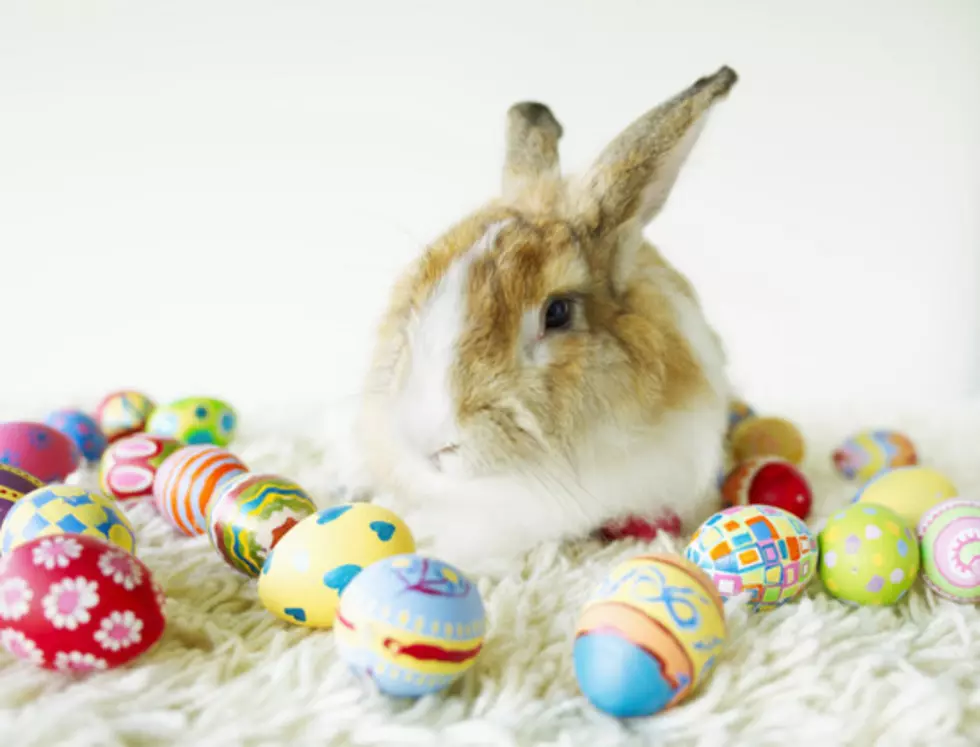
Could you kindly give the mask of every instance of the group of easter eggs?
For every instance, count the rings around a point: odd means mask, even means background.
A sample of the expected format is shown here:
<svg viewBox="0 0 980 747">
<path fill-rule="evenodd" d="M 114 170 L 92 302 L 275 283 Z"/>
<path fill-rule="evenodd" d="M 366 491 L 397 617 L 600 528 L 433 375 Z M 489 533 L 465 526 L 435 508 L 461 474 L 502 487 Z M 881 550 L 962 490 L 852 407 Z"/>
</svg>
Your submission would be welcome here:
<svg viewBox="0 0 980 747">
<path fill-rule="evenodd" d="M 0 642 L 12 655 L 41 667 L 75 673 L 109 669 L 127 663 L 149 650 L 163 635 L 165 593 L 136 553 L 137 536 L 123 506 L 149 500 L 177 533 L 191 537 L 205 534 L 229 567 L 257 580 L 258 599 L 270 612 L 289 623 L 315 628 L 334 628 L 340 654 L 356 672 L 370 679 L 381 691 L 398 696 L 420 696 L 447 687 L 473 665 L 482 648 L 486 616 L 478 589 L 462 572 L 444 561 L 416 554 L 414 536 L 400 518 L 381 506 L 351 502 L 320 510 L 300 485 L 277 475 L 254 473 L 227 447 L 235 437 L 238 417 L 228 403 L 210 398 L 191 397 L 158 407 L 140 391 L 121 391 L 108 395 L 92 415 L 77 411 L 58 411 L 41 423 L 0 423 Z M 99 465 L 100 493 L 64 483 L 83 462 Z"/>
<path fill-rule="evenodd" d="M 959 497 L 955 485 L 938 470 L 921 464 L 913 443 L 900 432 L 874 429 L 855 434 L 833 451 L 832 462 L 840 476 L 860 485 L 849 505 L 831 515 L 816 533 L 807 524 L 813 493 L 799 468 L 806 448 L 797 427 L 784 418 L 759 416 L 742 401 L 731 406 L 726 448 L 727 468 L 718 483 L 724 507 L 695 530 L 681 557 L 660 554 L 636 557 L 613 569 L 594 594 L 578 622 L 574 653 L 576 674 L 583 693 L 597 708 L 619 717 L 648 716 L 684 700 L 710 671 L 726 639 L 724 604 L 744 601 L 755 611 L 770 611 L 798 597 L 817 575 L 829 594 L 848 605 L 895 605 L 920 576 L 930 590 L 959 604 L 980 602 L 980 502 Z"/>
</svg>

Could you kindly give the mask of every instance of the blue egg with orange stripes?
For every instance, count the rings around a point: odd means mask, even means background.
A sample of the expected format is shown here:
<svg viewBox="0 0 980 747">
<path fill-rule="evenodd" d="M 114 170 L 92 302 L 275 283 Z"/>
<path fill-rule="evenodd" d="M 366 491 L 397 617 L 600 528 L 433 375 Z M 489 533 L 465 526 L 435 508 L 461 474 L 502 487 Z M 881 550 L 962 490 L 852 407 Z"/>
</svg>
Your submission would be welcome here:
<svg viewBox="0 0 980 747">
<path fill-rule="evenodd" d="M 388 557 L 415 551 L 415 540 L 409 529 L 397 515 L 382 506 L 364 502 L 339 504 L 311 514 L 290 528 L 267 555 L 258 579 L 258 596 L 264 607 L 282 620 L 306 627 L 333 628 L 341 594 L 363 569 Z"/>
<path fill-rule="evenodd" d="M 335 629 L 338 652 L 355 673 L 389 696 L 411 698 L 423 696 L 447 688 L 473 666 L 482 649 L 486 624 L 485 609 L 477 587 L 457 568 L 438 559 L 415 554 L 405 554 L 383 559 L 366 568 L 351 581 L 341 596 Z"/>
<path fill-rule="evenodd" d="M 38 537 L 71 534 L 95 537 L 113 544 L 130 553 L 135 553 L 135 531 L 122 509 L 112 500 L 100 494 L 72 486 L 56 485 L 38 489 L 23 496 L 14 505 L 0 528 L 0 550 L 4 554 L 25 543 Z"/>
</svg>

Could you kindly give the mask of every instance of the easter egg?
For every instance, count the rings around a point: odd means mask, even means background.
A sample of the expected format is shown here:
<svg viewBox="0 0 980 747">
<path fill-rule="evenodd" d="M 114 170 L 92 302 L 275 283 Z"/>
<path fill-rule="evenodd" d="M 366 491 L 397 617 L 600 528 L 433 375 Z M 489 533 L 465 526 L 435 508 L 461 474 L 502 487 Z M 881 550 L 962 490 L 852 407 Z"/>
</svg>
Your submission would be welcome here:
<svg viewBox="0 0 980 747">
<path fill-rule="evenodd" d="M 729 402 L 727 435 L 730 436 L 737 426 L 746 420 L 756 417 L 756 413 L 748 404 L 743 401 L 735 399 Z"/>
<path fill-rule="evenodd" d="M 248 470 L 246 465 L 231 452 L 219 447 L 207 445 L 181 447 L 164 460 L 157 470 L 153 483 L 153 496 L 156 507 L 168 522 L 185 534 L 191 536 L 207 533 L 207 515 L 210 503 L 218 494 L 223 484 Z"/>
<path fill-rule="evenodd" d="M 172 438 L 187 444 L 211 444 L 224 447 L 231 442 L 235 434 L 237 423 L 237 416 L 231 406 L 220 400 L 209 398 L 191 397 L 158 407 L 154 412 L 147 425 L 148 432 Z"/>
<path fill-rule="evenodd" d="M 5 518 L 15 502 L 24 495 L 42 487 L 43 483 L 32 475 L 24 471 L 5 464 L 0 464 L 0 527 L 4 522 Z"/>
<path fill-rule="evenodd" d="M 247 575 L 259 576 L 268 553 L 298 522 L 316 512 L 316 506 L 306 492 L 297 484 L 276 475 L 244 473 L 226 482 L 209 508 L 208 521 L 208 532 L 211 543 L 229 565 Z"/>
<path fill-rule="evenodd" d="M 893 469 L 879 474 L 868 482 L 852 499 L 852 503 L 882 505 L 894 510 L 908 527 L 915 528 L 924 514 L 938 504 L 957 495 L 957 488 L 945 475 L 934 469 L 922 466 L 911 466 Z"/>
<path fill-rule="evenodd" d="M 80 673 L 107 670 L 126 664 L 143 654 L 155 645 L 165 629 L 164 597 L 147 567 L 136 557 L 95 537 L 74 535 L 35 538 L 15 548 L 0 561 L 0 643 L 13 656 L 39 667 L 65 672 Z"/>
<path fill-rule="evenodd" d="M 830 594 L 844 602 L 861 605 L 889 605 L 899 601 L 913 584 L 919 569 L 919 548 L 915 536 L 898 513 L 884 506 L 854 504 L 831 516 L 819 536 L 820 559 L 819 572 L 822 582 Z"/>
<path fill-rule="evenodd" d="M 105 436 L 110 443 L 120 438 L 143 431 L 156 404 L 147 396 L 137 391 L 126 390 L 110 393 L 98 405 L 95 412 L 95 418 Z"/>
<path fill-rule="evenodd" d="M 108 447 L 101 461 L 99 474 L 100 488 L 107 495 L 123 500 L 151 497 L 154 478 L 160 466 L 169 456 L 182 447 L 181 443 L 173 439 L 142 433 L 119 438 Z"/>
<path fill-rule="evenodd" d="M 50 427 L 39 423 L 27 422 L 9 422 L 0 424 L 0 464 L 6 464 L 29 473 L 46 484 L 63 481 L 78 468 L 80 461 L 80 454 L 71 440 L 65 435 Z"/>
<path fill-rule="evenodd" d="M 804 520 L 809 515 L 812 503 L 812 493 L 806 478 L 791 462 L 778 457 L 756 457 L 738 465 L 729 473 L 722 487 L 722 498 L 728 506 L 756 504 L 773 506 L 787 511 Z"/>
<path fill-rule="evenodd" d="M 922 517 L 917 529 L 920 542 L 922 567 L 925 584 L 940 596 L 961 603 L 980 603 L 980 502 L 960 499 L 951 499 L 943 502 L 933 508 Z"/>
<path fill-rule="evenodd" d="M 386 508 L 369 503 L 345 503 L 322 510 L 302 520 L 286 534 L 268 554 L 258 581 L 258 595 L 265 608 L 282 620 L 309 627 L 329 628 L 333 626 L 340 594 L 362 569 L 383 558 L 415 552 L 415 541 L 410 531 L 400 518 Z"/>
<path fill-rule="evenodd" d="M 70 439 L 84 459 L 91 462 L 99 461 L 106 447 L 107 440 L 95 420 L 86 414 L 77 410 L 60 410 L 49 414 L 45 421 L 46 425 L 58 431 Z"/>
<path fill-rule="evenodd" d="M 596 708 L 618 718 L 648 716 L 671 707 L 686 698 L 709 673 L 727 637 L 723 604 L 710 579 L 695 565 L 675 555 L 652 554 L 633 558 L 613 568 L 591 596 L 578 620 L 573 651 L 575 673 L 581 691 Z"/>
<path fill-rule="evenodd" d="M 336 615 L 335 636 L 339 655 L 357 675 L 370 680 L 384 693 L 397 697 L 417 697 L 445 689 L 473 666 L 482 648 L 485 630 L 485 611 L 478 589 L 460 570 L 443 561 L 413 554 L 402 554 L 380 560 L 366 567 L 348 584 L 341 597 Z"/>
<path fill-rule="evenodd" d="M 803 462 L 805 451 L 804 439 L 797 427 L 786 419 L 774 417 L 753 417 L 745 420 L 735 427 L 731 434 L 731 448 L 734 460 L 739 463 L 758 456 L 777 456 L 797 465 Z"/>
<path fill-rule="evenodd" d="M 806 524 L 796 516 L 780 508 L 763 505 L 732 506 L 710 517 L 695 533 L 685 552 L 686 558 L 700 567 L 711 578 L 722 597 L 726 599 L 748 592 L 750 605 L 757 611 L 769 611 L 795 598 L 802 593 L 813 577 L 817 563 L 817 542 Z"/>
<path fill-rule="evenodd" d="M 0 530 L 0 551 L 5 554 L 17 547 L 38 537 L 65 535 L 79 535 L 95 537 L 113 544 L 128 552 L 135 552 L 135 532 L 127 517 L 114 501 L 97 493 L 87 491 L 79 487 L 60 485 L 54 485 L 41 488 L 25 495 L 14 504 Z"/>
<path fill-rule="evenodd" d="M 671 511 L 665 511 L 657 516 L 646 516 L 630 515 L 606 523 L 600 528 L 599 533 L 600 538 L 608 542 L 624 539 L 636 539 L 647 542 L 653 540 L 661 533 L 677 536 L 681 534 L 682 527 L 680 518 Z"/>
<path fill-rule="evenodd" d="M 895 431 L 881 430 L 870 430 L 853 435 L 833 452 L 832 459 L 837 471 L 847 479 L 865 481 L 884 471 L 895 468 L 917 464 L 917 456 L 914 444 L 904 435 Z"/>
</svg>

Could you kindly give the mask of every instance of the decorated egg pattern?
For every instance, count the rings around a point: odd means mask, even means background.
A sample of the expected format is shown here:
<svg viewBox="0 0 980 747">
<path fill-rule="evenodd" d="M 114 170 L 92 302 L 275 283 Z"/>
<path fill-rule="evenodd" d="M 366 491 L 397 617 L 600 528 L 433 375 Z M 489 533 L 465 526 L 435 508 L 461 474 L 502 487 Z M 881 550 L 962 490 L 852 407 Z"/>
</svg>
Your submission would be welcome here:
<svg viewBox="0 0 980 747">
<path fill-rule="evenodd" d="M 805 446 L 803 438 L 798 428 L 786 419 L 774 417 L 753 417 L 743 421 L 731 432 L 731 447 L 734 460 L 739 463 L 758 456 L 777 456 L 797 465 L 802 463 L 805 453 Z"/>
<path fill-rule="evenodd" d="M 220 400 L 209 398 L 192 397 L 183 399 L 157 408 L 148 422 L 147 430 L 154 434 L 173 438 L 186 444 L 211 444 L 224 447 L 233 440 L 237 425 L 237 415 L 230 405 Z"/>
<path fill-rule="evenodd" d="M 4 522 L 5 518 L 16 501 L 26 494 L 43 487 L 43 483 L 32 475 L 24 471 L 5 464 L 0 464 L 0 527 Z"/>
<path fill-rule="evenodd" d="M 80 454 L 71 440 L 60 432 L 50 427 L 39 423 L 25 422 L 10 422 L 0 424 L 0 464 L 6 464 L 27 472 L 45 483 L 62 482 L 79 467 Z"/>
<path fill-rule="evenodd" d="M 265 608 L 281 619 L 299 625 L 328 628 L 333 626 L 340 595 L 362 569 L 384 558 L 415 552 L 415 543 L 412 534 L 399 517 L 383 507 L 368 503 L 345 503 L 325 509 L 302 520 L 285 535 L 268 555 L 258 580 L 258 595 Z"/>
<path fill-rule="evenodd" d="M 925 514 L 918 525 L 918 535 L 921 546 L 922 568 L 926 585 L 942 597 L 961 603 L 980 603 L 980 502 L 960 499 L 951 499 L 943 502 Z"/>
<path fill-rule="evenodd" d="M 884 471 L 899 467 L 915 465 L 918 461 L 914 444 L 904 434 L 887 430 L 870 430 L 853 435 L 834 451 L 832 457 L 834 465 L 840 474 L 847 479 L 865 481 Z"/>
<path fill-rule="evenodd" d="M 148 568 L 136 557 L 94 537 L 72 535 L 38 538 L 19 546 L 0 560 L 0 642 L 10 654 L 35 666 L 65 672 L 79 673 L 107 670 L 127 663 L 149 650 L 164 632 L 163 593 L 154 581 Z"/>
<path fill-rule="evenodd" d="M 86 414 L 77 410 L 60 410 L 52 413 L 46 418 L 45 424 L 63 434 L 73 442 L 76 448 L 85 460 L 92 462 L 99 461 L 107 445 L 107 440 L 95 420 Z"/>
<path fill-rule="evenodd" d="M 810 512 L 812 504 L 812 493 L 806 478 L 793 464 L 779 457 L 756 457 L 738 465 L 728 475 L 722 487 L 722 497 L 726 504 L 730 506 L 757 504 L 772 506 L 788 511 L 801 519 L 806 519 Z"/>
<path fill-rule="evenodd" d="M 600 528 L 599 533 L 600 538 L 608 542 L 624 539 L 635 539 L 647 542 L 651 541 L 662 533 L 674 536 L 680 536 L 682 529 L 681 520 L 673 511 L 665 511 L 657 516 L 645 516 L 631 515 L 607 523 Z"/>
<path fill-rule="evenodd" d="M 732 400 L 729 405 L 727 435 L 730 436 L 738 425 L 751 418 L 756 417 L 756 413 L 746 402 L 739 400 Z"/>
<path fill-rule="evenodd" d="M 153 493 L 155 504 L 162 515 L 174 526 L 188 536 L 207 533 L 207 514 L 211 501 L 217 496 L 222 484 L 247 471 L 246 465 L 228 450 L 214 446 L 201 445 L 181 448 L 168 457 L 159 467 L 154 478 Z"/>
<path fill-rule="evenodd" d="M 151 414 L 155 408 L 155 403 L 147 396 L 137 391 L 127 390 L 110 393 L 96 407 L 95 418 L 105 436 L 110 443 L 120 438 L 143 431 Z"/>
<path fill-rule="evenodd" d="M 677 556 L 657 554 L 637 557 L 616 566 L 602 582 L 585 607 L 578 621 L 573 652 L 576 678 L 584 695 L 598 709 L 619 718 L 648 716 L 675 705 L 691 693 L 709 673 L 727 637 L 723 604 L 710 579 L 697 566 Z"/>
<path fill-rule="evenodd" d="M 902 598 L 914 582 L 919 569 L 919 548 L 915 536 L 896 512 L 883 506 L 858 504 L 850 506 L 831 516 L 819 536 L 820 556 L 819 573 L 823 583 L 829 593 L 844 602 L 861 605 L 890 605 Z"/>
<path fill-rule="evenodd" d="M 119 439 L 109 446 L 102 458 L 99 475 L 100 487 L 105 494 L 121 500 L 151 497 L 154 478 L 160 466 L 169 456 L 183 446 L 177 440 L 141 433 Z"/>
<path fill-rule="evenodd" d="M 945 475 L 934 469 L 922 466 L 910 466 L 890 470 L 879 474 L 868 482 L 852 499 L 852 503 L 872 504 L 885 506 L 893 510 L 900 516 L 903 523 L 912 528 L 916 527 L 923 515 L 935 506 L 947 499 L 957 496 L 957 488 Z"/>
<path fill-rule="evenodd" d="M 756 611 L 769 611 L 797 597 L 811 581 L 816 570 L 817 542 L 804 522 L 785 510 L 771 506 L 751 505 L 730 507 L 712 516 L 696 531 L 684 555 L 709 575 L 722 597 L 726 599 L 748 592 L 749 602 Z"/>
<path fill-rule="evenodd" d="M 251 576 L 259 576 L 269 551 L 273 549 L 282 537 L 300 521 L 316 512 L 316 506 L 306 492 L 296 483 L 275 475 L 244 473 L 226 482 L 210 506 L 208 518 L 208 533 L 212 544 L 231 567 Z"/>
<path fill-rule="evenodd" d="M 349 583 L 340 599 L 335 628 L 338 653 L 357 675 L 370 680 L 383 692 L 396 697 L 417 697 L 444 689 L 473 666 L 482 648 L 485 630 L 485 611 L 478 589 L 460 570 L 440 560 L 412 554 L 404 554 L 386 558 L 368 566 Z"/>
<path fill-rule="evenodd" d="M 4 554 L 25 543 L 38 537 L 65 535 L 79 535 L 95 537 L 115 545 L 127 552 L 135 552 L 135 532 L 127 517 L 114 501 L 94 492 L 87 491 L 79 487 L 59 485 L 44 487 L 27 494 L 14 504 L 0 530 L 0 548 Z"/>
</svg>

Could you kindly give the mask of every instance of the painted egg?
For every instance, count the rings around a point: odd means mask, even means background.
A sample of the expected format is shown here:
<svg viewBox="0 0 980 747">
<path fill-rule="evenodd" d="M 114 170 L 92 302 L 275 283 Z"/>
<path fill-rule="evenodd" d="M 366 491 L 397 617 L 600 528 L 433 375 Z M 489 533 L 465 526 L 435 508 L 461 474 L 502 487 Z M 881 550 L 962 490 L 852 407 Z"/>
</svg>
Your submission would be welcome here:
<svg viewBox="0 0 980 747">
<path fill-rule="evenodd" d="M 661 532 L 675 537 L 680 535 L 682 530 L 681 520 L 676 514 L 670 511 L 665 511 L 658 516 L 645 516 L 631 515 L 611 521 L 602 526 L 599 531 L 600 538 L 607 542 L 617 541 L 623 539 L 636 539 L 647 542 L 654 540 Z"/>
<path fill-rule="evenodd" d="M 41 488 L 25 495 L 14 504 L 0 530 L 0 552 L 5 554 L 25 543 L 38 537 L 65 535 L 90 536 L 113 544 L 130 553 L 135 552 L 135 532 L 127 516 L 114 501 L 99 494 L 76 486 L 54 485 Z"/>
<path fill-rule="evenodd" d="M 824 585 L 829 593 L 844 602 L 861 605 L 890 605 L 898 601 L 914 583 L 920 564 L 918 543 L 912 531 L 903 521 L 898 513 L 884 506 L 859 504 L 849 506 L 830 517 L 819 537 L 820 556 L 819 573 Z"/>
<path fill-rule="evenodd" d="M 39 488 L 43 487 L 44 483 L 29 473 L 5 464 L 0 464 L 0 527 L 4 522 L 5 518 L 16 501 L 26 494 L 30 493 Z"/>
<path fill-rule="evenodd" d="M 573 653 L 575 672 L 580 689 L 593 706 L 617 718 L 648 716 L 671 707 L 687 697 L 709 673 L 727 637 L 723 604 L 711 580 L 697 566 L 675 555 L 655 554 L 636 557 L 615 567 L 594 592 L 578 620 Z"/>
<path fill-rule="evenodd" d="M 224 447 L 233 440 L 237 425 L 237 416 L 231 406 L 219 399 L 191 397 L 158 407 L 150 419 L 146 430 L 152 433 L 176 439 L 186 444 L 211 444 Z"/>
<path fill-rule="evenodd" d="M 746 402 L 736 399 L 729 402 L 727 435 L 730 437 L 736 427 L 744 421 L 757 416 L 756 413 Z"/>
<path fill-rule="evenodd" d="M 107 440 L 95 420 L 86 414 L 76 410 L 59 410 L 48 415 L 45 424 L 61 433 L 70 439 L 84 459 L 90 462 L 95 462 L 100 459 L 107 445 Z"/>
<path fill-rule="evenodd" d="M 132 661 L 155 645 L 164 631 L 163 595 L 148 569 L 138 558 L 94 537 L 74 535 L 35 538 L 16 548 L 0 561 L 0 642 L 9 653 L 36 666 L 59 671 L 78 673 L 112 669 Z"/>
<path fill-rule="evenodd" d="M 105 436 L 110 443 L 120 438 L 143 431 L 156 404 L 147 396 L 137 391 L 126 390 L 111 393 L 100 402 L 95 411 L 95 418 Z"/>
<path fill-rule="evenodd" d="M 190 536 L 207 533 L 207 514 L 211 501 L 216 498 L 223 484 L 247 471 L 246 465 L 228 450 L 211 445 L 199 445 L 180 448 L 164 460 L 157 470 L 153 483 L 153 495 L 155 504 L 161 515 L 182 532 Z"/>
<path fill-rule="evenodd" d="M 802 519 L 806 519 L 810 512 L 812 504 L 812 493 L 806 478 L 793 464 L 779 457 L 756 457 L 740 464 L 730 472 L 722 487 L 722 498 L 728 506 L 759 504 L 777 507 L 787 511 Z"/>
<path fill-rule="evenodd" d="M 796 516 L 780 508 L 762 505 L 730 507 L 710 517 L 695 533 L 684 555 L 709 575 L 723 598 L 728 599 L 744 593 L 749 593 L 749 604 L 757 611 L 769 611 L 799 596 L 814 577 L 817 563 L 817 542 L 806 524 Z"/>
<path fill-rule="evenodd" d="M 367 567 L 353 579 L 343 592 L 336 617 L 335 636 L 339 655 L 357 675 L 373 682 L 380 691 L 395 697 L 418 697 L 445 689 L 473 666 L 482 648 L 485 631 L 485 611 L 478 589 L 461 571 L 446 562 L 413 554 L 404 554 L 383 559 Z"/>
<path fill-rule="evenodd" d="M 931 468 L 922 466 L 911 466 L 893 469 L 879 474 L 868 482 L 852 499 L 852 503 L 882 505 L 894 510 L 901 518 L 904 524 L 912 528 L 916 527 L 924 514 L 940 503 L 959 494 L 956 487 L 943 473 Z"/>
<path fill-rule="evenodd" d="M 799 429 L 787 419 L 772 417 L 753 417 L 743 421 L 731 432 L 731 449 L 735 461 L 739 463 L 758 456 L 777 456 L 798 465 L 802 463 L 805 453 L 805 444 Z"/>
<path fill-rule="evenodd" d="M 869 430 L 852 436 L 833 452 L 832 459 L 837 470 L 845 479 L 864 481 L 868 480 L 880 473 L 895 468 L 917 464 L 917 454 L 913 444 L 904 434 L 886 430 Z"/>
<path fill-rule="evenodd" d="M 328 628 L 333 626 L 340 594 L 362 569 L 383 558 L 415 552 L 415 541 L 409 529 L 398 516 L 383 507 L 368 503 L 345 503 L 325 509 L 302 520 L 285 535 L 267 557 L 258 581 L 258 596 L 267 609 L 282 620 L 310 627 Z"/>
<path fill-rule="evenodd" d="M 50 427 L 39 423 L 27 422 L 10 422 L 0 424 L 0 464 L 6 464 L 27 472 L 45 483 L 62 482 L 77 469 L 80 463 L 80 454 L 71 440 L 65 435 Z"/>
<path fill-rule="evenodd" d="M 120 438 L 109 446 L 101 460 L 99 478 L 101 491 L 106 494 L 121 500 L 151 497 L 154 478 L 160 466 L 169 456 L 182 447 L 181 443 L 176 440 L 142 433 Z"/>
<path fill-rule="evenodd" d="M 211 504 L 208 516 L 208 533 L 212 544 L 230 566 L 248 575 L 258 576 L 269 553 L 284 535 L 302 520 L 316 512 L 316 506 L 306 492 L 297 484 L 276 475 L 244 473 L 227 481 Z"/>
<path fill-rule="evenodd" d="M 925 514 L 918 525 L 924 581 L 937 594 L 953 601 L 964 603 L 980 603 L 980 502 L 960 499 L 954 499 L 943 502 Z"/>
</svg>

